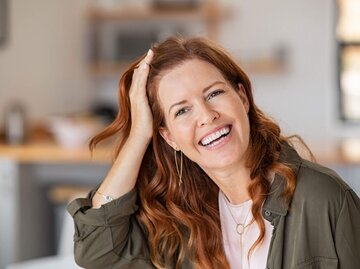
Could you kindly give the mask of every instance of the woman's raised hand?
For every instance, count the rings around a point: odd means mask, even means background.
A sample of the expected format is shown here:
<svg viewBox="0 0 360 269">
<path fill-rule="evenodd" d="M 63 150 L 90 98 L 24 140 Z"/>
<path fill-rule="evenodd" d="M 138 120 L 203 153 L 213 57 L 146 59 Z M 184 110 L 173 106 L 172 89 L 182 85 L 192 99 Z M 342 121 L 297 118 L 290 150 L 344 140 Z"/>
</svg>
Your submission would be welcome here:
<svg viewBox="0 0 360 269">
<path fill-rule="evenodd" d="M 149 72 L 150 68 L 149 65 L 153 58 L 153 52 L 150 48 L 145 58 L 139 63 L 139 67 L 133 71 L 132 83 L 129 94 L 131 106 L 131 118 L 132 122 L 130 134 L 130 137 L 141 139 L 145 139 L 147 143 L 151 138 L 153 134 L 152 126 L 153 122 L 153 119 L 146 92 L 146 85 Z"/>
<path fill-rule="evenodd" d="M 134 188 L 143 157 L 153 134 L 153 119 L 146 92 L 146 85 L 149 72 L 149 65 L 153 57 L 153 53 L 150 49 L 147 55 L 139 64 L 139 67 L 133 72 L 132 83 L 129 94 L 131 107 L 131 117 L 132 123 L 129 137 L 120 151 L 116 159 L 104 180 L 92 200 L 94 208 L 98 208 L 109 201 L 103 196 L 110 197 L 114 199 L 120 197 Z"/>
</svg>

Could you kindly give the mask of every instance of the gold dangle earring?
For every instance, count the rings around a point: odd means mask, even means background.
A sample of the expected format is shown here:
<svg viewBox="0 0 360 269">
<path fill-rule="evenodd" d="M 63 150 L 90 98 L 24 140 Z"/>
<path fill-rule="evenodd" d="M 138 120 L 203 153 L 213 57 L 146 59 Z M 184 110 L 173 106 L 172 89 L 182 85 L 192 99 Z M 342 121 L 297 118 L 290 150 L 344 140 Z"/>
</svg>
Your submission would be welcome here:
<svg viewBox="0 0 360 269">
<path fill-rule="evenodd" d="M 179 187 L 182 183 L 182 173 L 183 159 L 183 155 L 181 150 L 180 153 L 180 169 L 179 167 L 177 159 L 177 150 L 174 150 L 174 156 L 176 168 L 179 179 Z"/>
</svg>

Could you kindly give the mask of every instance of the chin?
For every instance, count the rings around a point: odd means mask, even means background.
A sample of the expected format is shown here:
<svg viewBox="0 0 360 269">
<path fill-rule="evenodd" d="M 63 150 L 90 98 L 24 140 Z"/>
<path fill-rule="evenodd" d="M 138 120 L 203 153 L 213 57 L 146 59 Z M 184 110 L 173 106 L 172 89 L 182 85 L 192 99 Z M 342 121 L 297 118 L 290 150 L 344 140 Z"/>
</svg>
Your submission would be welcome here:
<svg viewBox="0 0 360 269">
<path fill-rule="evenodd" d="M 239 167 L 240 163 L 239 160 L 234 158 L 234 156 L 230 157 L 229 155 L 229 158 L 224 158 L 220 157 L 217 159 L 218 158 L 214 158 L 212 161 L 205 164 L 204 163 L 204 167 L 206 167 L 209 169 L 224 169 L 228 167 L 233 167 L 231 166 L 238 165 Z"/>
</svg>

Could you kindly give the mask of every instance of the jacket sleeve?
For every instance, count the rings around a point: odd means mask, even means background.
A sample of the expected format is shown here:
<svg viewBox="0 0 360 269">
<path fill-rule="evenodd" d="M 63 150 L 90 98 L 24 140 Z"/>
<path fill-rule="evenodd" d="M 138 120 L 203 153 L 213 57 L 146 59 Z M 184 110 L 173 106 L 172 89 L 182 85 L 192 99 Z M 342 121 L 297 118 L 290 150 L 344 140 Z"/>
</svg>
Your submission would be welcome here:
<svg viewBox="0 0 360 269">
<path fill-rule="evenodd" d="M 343 202 L 342 206 L 337 223 L 336 228 L 335 241 L 339 262 L 339 269 L 347 269 L 360 268 L 360 201 L 359 197 L 355 194 L 353 190 L 347 190 Z"/>
<path fill-rule="evenodd" d="M 104 205 L 97 209 L 92 208 L 92 197 L 96 191 L 92 191 L 87 198 L 80 198 L 73 201 L 68 205 L 68 211 L 74 219 L 75 226 L 74 245 L 75 260 L 78 265 L 87 269 L 114 268 L 120 268 L 124 269 L 129 268 L 137 269 L 154 268 L 151 264 L 147 240 L 135 216 L 138 207 L 136 203 L 137 196 L 135 188 L 133 190 L 119 198 L 112 201 Z"/>
</svg>

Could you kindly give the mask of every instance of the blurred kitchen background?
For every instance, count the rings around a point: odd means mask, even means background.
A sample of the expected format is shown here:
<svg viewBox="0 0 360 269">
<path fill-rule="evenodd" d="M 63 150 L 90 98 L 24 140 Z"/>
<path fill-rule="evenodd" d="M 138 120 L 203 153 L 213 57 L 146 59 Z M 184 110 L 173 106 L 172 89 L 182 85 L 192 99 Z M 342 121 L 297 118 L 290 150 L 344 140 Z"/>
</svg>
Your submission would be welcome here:
<svg viewBox="0 0 360 269">
<path fill-rule="evenodd" d="M 76 268 L 72 255 L 72 220 L 64 211 L 69 199 L 83 195 L 103 178 L 110 164 L 112 151 L 110 145 L 101 145 L 91 157 L 86 145 L 90 137 L 112 120 L 117 111 L 117 84 L 122 72 L 130 62 L 147 51 L 151 44 L 174 34 L 189 36 L 206 36 L 218 42 L 231 53 L 250 75 L 257 104 L 280 124 L 285 134 L 299 134 L 312 149 L 317 161 L 333 168 L 360 194 L 360 0 L 305 0 L 301 1 L 219 0 L 47 0 L 0 0 L 0 259 L 0 269 Z"/>
</svg>

